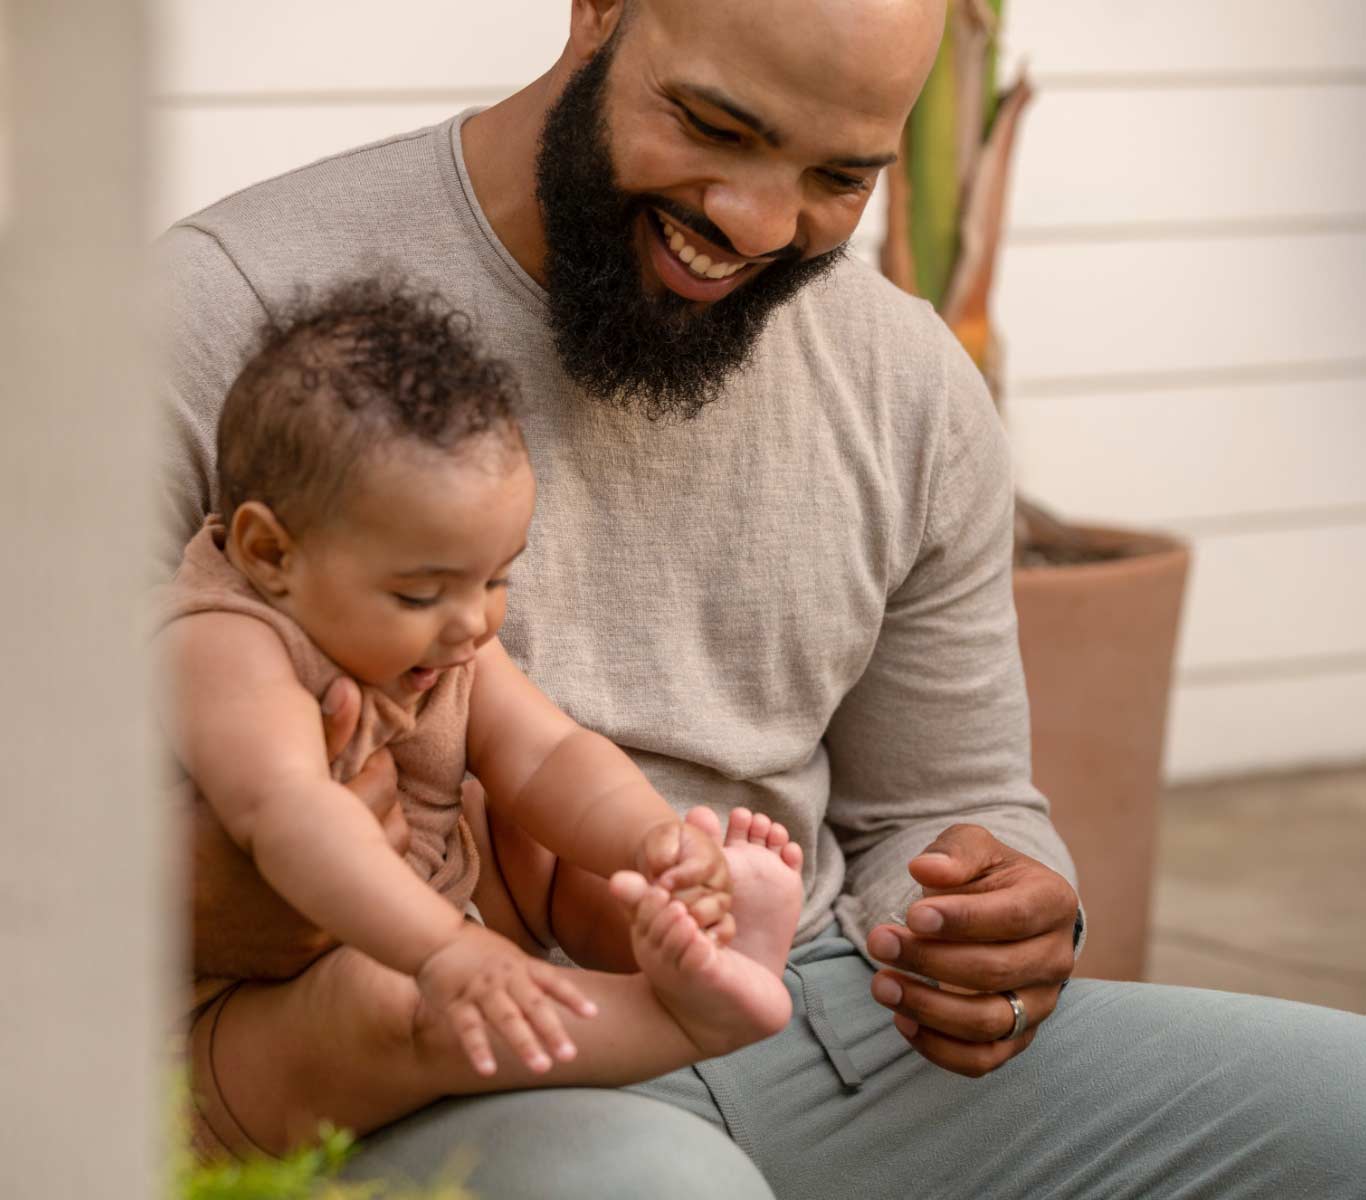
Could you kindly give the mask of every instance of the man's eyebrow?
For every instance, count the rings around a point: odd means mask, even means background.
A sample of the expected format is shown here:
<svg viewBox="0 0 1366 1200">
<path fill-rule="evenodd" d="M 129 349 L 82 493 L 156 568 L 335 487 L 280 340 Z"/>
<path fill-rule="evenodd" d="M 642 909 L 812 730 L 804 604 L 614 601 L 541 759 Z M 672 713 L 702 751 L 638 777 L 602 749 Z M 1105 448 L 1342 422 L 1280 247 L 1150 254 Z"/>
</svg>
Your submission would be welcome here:
<svg viewBox="0 0 1366 1200">
<path fill-rule="evenodd" d="M 675 91 L 704 101 L 721 110 L 756 133 L 773 148 L 781 148 L 784 140 L 783 135 L 760 117 L 739 105 L 717 89 L 704 85 L 682 83 L 675 86 Z M 824 165 L 854 169 L 871 168 L 881 168 L 897 161 L 898 156 L 895 152 L 881 155 L 857 156 L 842 156 L 828 160 Z"/>
<path fill-rule="evenodd" d="M 825 165 L 832 166 L 854 168 L 882 168 L 898 161 L 898 156 L 895 152 L 889 154 L 866 156 L 849 156 L 828 160 Z"/>
<path fill-rule="evenodd" d="M 743 107 L 718 90 L 709 86 L 685 83 L 676 85 L 674 90 L 704 101 L 725 112 L 734 119 L 749 128 L 774 148 L 780 148 L 784 139 L 777 130 L 761 118 Z"/>
</svg>

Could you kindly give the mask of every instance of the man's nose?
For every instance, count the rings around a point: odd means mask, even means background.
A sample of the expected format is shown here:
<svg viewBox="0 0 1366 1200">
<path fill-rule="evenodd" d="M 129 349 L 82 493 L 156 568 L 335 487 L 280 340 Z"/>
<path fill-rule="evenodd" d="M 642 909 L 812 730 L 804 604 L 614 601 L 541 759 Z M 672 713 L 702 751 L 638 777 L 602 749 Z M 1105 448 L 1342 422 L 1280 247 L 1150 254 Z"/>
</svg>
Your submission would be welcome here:
<svg viewBox="0 0 1366 1200">
<path fill-rule="evenodd" d="M 796 189 L 779 181 L 753 181 L 714 183 L 707 191 L 703 205 L 705 214 L 728 238 L 738 253 L 748 258 L 760 258 L 776 254 L 788 249 L 797 237 L 800 214 L 800 196 Z"/>
</svg>

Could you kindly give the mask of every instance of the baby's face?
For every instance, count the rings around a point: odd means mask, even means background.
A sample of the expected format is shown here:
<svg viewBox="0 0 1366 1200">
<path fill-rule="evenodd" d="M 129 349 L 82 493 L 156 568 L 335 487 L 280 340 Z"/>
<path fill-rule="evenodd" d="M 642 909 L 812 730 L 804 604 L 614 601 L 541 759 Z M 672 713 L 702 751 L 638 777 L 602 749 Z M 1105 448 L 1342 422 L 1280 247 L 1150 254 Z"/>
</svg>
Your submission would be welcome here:
<svg viewBox="0 0 1366 1200">
<path fill-rule="evenodd" d="M 482 445 L 450 454 L 426 448 L 399 445 L 357 468 L 341 514 L 308 531 L 295 545 L 288 568 L 287 610 L 317 645 L 352 676 L 409 705 L 436 683 L 443 671 L 470 660 L 499 630 L 506 612 L 508 570 L 526 545 L 536 486 L 524 452 Z"/>
</svg>

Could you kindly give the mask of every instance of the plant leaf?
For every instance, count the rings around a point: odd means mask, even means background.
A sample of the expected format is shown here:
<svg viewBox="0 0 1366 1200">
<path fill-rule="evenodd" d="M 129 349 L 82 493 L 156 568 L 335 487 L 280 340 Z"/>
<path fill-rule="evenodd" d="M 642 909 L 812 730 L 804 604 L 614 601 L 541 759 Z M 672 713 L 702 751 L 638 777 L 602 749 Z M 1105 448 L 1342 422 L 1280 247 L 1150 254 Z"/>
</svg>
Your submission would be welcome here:
<svg viewBox="0 0 1366 1200">
<path fill-rule="evenodd" d="M 1011 156 L 1021 114 L 1034 93 L 1024 75 L 1002 100 L 997 117 L 969 185 L 962 229 L 962 250 L 939 311 L 980 367 L 986 360 L 990 343 L 988 301 L 1002 232 Z"/>
</svg>

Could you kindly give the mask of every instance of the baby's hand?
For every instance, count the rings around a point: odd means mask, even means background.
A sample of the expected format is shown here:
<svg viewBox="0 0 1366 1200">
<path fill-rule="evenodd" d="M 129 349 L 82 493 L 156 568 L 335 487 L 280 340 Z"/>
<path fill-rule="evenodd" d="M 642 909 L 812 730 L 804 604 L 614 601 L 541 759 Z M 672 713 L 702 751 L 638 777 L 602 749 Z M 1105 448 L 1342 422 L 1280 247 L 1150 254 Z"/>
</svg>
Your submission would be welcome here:
<svg viewBox="0 0 1366 1200">
<path fill-rule="evenodd" d="M 731 914 L 732 884 L 728 865 L 718 839 L 690 822 L 664 822 L 648 831 L 637 852 L 636 868 L 651 883 L 663 887 L 686 906 L 690 915 L 722 945 L 730 941 L 736 929 Z"/>
<path fill-rule="evenodd" d="M 583 1017 L 595 1016 L 597 1009 L 570 980 L 570 972 L 529 956 L 504 937 L 467 920 L 456 938 L 429 956 L 415 977 L 421 997 L 414 1023 L 417 1036 L 432 1038 L 443 1024 L 454 1029 L 463 1050 L 478 1074 L 490 1077 L 498 1068 L 487 1031 L 492 1026 L 532 1072 L 543 1073 L 553 1065 L 546 1048 L 560 1061 L 571 1061 L 578 1051 L 563 1026 L 557 1004 Z"/>
</svg>

